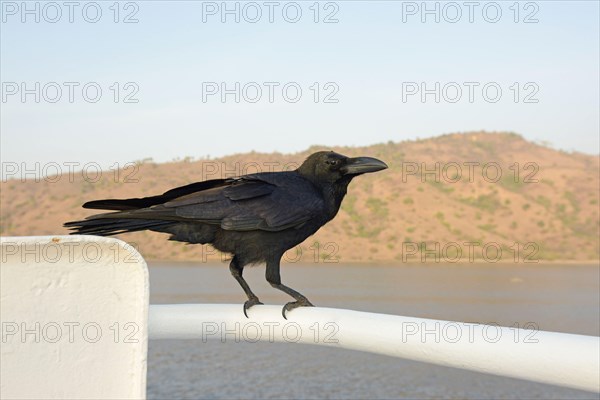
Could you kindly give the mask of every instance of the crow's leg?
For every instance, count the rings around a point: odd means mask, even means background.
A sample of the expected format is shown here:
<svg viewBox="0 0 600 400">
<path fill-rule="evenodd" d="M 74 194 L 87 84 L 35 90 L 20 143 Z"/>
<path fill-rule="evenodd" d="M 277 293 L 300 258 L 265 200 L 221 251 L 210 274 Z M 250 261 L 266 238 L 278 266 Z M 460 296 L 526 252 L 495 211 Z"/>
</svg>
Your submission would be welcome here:
<svg viewBox="0 0 600 400">
<path fill-rule="evenodd" d="M 289 287 L 281 283 L 280 270 L 280 260 L 271 262 L 267 262 L 266 269 L 266 280 L 275 288 L 280 290 L 293 297 L 296 301 L 287 303 L 282 310 L 283 319 L 287 319 L 286 315 L 286 311 L 290 311 L 298 307 L 307 306 L 314 306 L 306 297 Z"/>
<path fill-rule="evenodd" d="M 247 310 L 253 306 L 259 304 L 264 304 L 259 301 L 258 297 L 254 294 L 245 280 L 242 275 L 243 271 L 243 265 L 235 255 L 230 263 L 230 266 L 229 266 L 231 273 L 240 285 L 244 291 L 248 298 L 248 300 L 244 303 L 243 310 L 244 314 L 248 319 Z"/>
</svg>

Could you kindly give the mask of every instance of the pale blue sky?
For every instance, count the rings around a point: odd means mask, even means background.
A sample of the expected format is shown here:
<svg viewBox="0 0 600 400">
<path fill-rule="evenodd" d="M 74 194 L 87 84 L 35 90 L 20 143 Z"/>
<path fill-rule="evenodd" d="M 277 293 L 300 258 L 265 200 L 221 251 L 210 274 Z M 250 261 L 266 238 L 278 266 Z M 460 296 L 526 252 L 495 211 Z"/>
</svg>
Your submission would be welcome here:
<svg viewBox="0 0 600 400">
<path fill-rule="evenodd" d="M 151 157 L 160 162 L 187 156 L 222 155 L 253 150 L 290 152 L 302 150 L 313 144 L 336 145 L 362 145 L 480 129 L 515 131 L 532 140 L 546 140 L 558 148 L 595 154 L 599 153 L 599 10 L 597 1 L 581 2 L 520 2 L 519 23 L 514 22 L 513 2 L 499 2 L 502 14 L 498 23 L 486 22 L 482 14 L 483 1 L 475 10 L 473 23 L 469 23 L 466 7 L 459 22 L 435 21 L 430 14 L 424 24 L 419 13 L 408 16 L 411 5 L 421 6 L 421 2 L 394 2 L 336 1 L 334 6 L 321 2 L 319 20 L 337 7 L 337 23 L 314 23 L 313 2 L 298 2 L 303 13 L 298 23 L 287 23 L 282 15 L 283 2 L 275 9 L 274 22 L 268 23 L 268 8 L 259 0 L 263 16 L 258 23 L 234 22 L 232 16 L 223 24 L 219 15 L 202 15 L 211 6 L 206 2 L 137 1 L 136 24 L 113 23 L 112 1 L 99 3 L 103 14 L 98 24 L 84 21 L 80 7 L 75 10 L 73 23 L 69 23 L 66 7 L 59 22 L 34 22 L 31 14 L 23 24 L 20 10 L 13 16 L 15 2 L 2 1 L 1 80 L 4 86 L 1 116 L 1 154 L 3 162 L 97 162 L 104 166 Z M 62 85 L 63 97 L 55 104 L 43 100 L 36 104 L 30 94 L 23 103 L 19 95 L 6 94 L 7 82 L 25 83 L 32 88 L 35 82 L 79 82 L 73 103 L 69 103 L 67 87 Z M 256 103 L 234 102 L 231 94 L 223 104 L 217 94 L 202 102 L 202 82 L 261 83 L 264 97 Z M 458 103 L 436 102 L 431 94 L 422 103 L 418 94 L 402 99 L 405 82 L 425 83 L 431 89 L 435 83 L 459 82 L 464 92 Z M 121 85 L 121 97 L 130 91 L 122 87 L 127 81 L 136 83 L 138 103 L 114 103 L 110 86 L 116 81 Z M 321 97 L 331 90 L 322 86 L 331 81 L 337 85 L 336 103 L 313 102 L 312 83 L 319 82 Z M 87 103 L 81 96 L 81 86 L 87 82 L 97 82 L 104 92 L 98 103 Z M 295 81 L 303 91 L 298 103 L 289 103 L 282 98 L 281 85 Z M 482 98 L 481 86 L 492 81 L 504 91 L 496 104 Z M 268 102 L 265 82 L 279 82 L 273 103 Z M 464 82 L 480 82 L 470 104 Z M 536 103 L 523 103 L 524 97 L 537 87 Z M 539 23 L 522 23 L 526 15 L 533 12 Z M 119 19 L 135 9 L 122 3 Z M 519 83 L 520 102 L 514 103 L 514 81 Z M 48 7 L 46 18 L 54 18 L 55 12 Z M 454 10 L 447 8 L 447 18 L 454 18 Z M 494 18 L 493 8 L 486 16 Z"/>
</svg>

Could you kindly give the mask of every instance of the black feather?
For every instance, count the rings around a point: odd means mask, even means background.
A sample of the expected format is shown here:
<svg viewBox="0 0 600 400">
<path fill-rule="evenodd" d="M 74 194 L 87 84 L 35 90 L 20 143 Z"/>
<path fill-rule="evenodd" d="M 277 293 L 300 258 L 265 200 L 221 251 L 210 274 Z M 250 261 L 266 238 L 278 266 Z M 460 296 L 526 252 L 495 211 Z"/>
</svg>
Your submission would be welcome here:
<svg viewBox="0 0 600 400">
<path fill-rule="evenodd" d="M 225 185 L 228 180 L 222 179 L 217 179 L 194 183 L 169 190 L 161 195 L 153 196 L 142 198 L 120 199 L 106 199 L 87 202 L 81 207 L 88 209 L 119 210 L 118 211 L 141 209 L 164 203 L 179 197 L 193 193 Z"/>
<path fill-rule="evenodd" d="M 148 220 L 126 219 L 86 219 L 88 220 L 75 221 L 64 224 L 64 226 L 72 230 L 76 230 L 76 234 L 85 234 L 103 236 L 116 235 L 116 234 L 133 232 L 161 227 L 165 227 L 173 224 L 172 221 Z"/>
</svg>

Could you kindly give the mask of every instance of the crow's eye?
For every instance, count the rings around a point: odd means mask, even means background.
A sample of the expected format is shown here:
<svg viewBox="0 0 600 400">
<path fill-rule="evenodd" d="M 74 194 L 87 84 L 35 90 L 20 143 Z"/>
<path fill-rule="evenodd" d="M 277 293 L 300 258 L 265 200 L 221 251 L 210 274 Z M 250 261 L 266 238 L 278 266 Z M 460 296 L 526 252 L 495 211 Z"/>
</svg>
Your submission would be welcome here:
<svg viewBox="0 0 600 400">
<path fill-rule="evenodd" d="M 336 165 L 338 164 L 338 160 L 326 160 L 325 163 L 331 165 Z"/>
</svg>

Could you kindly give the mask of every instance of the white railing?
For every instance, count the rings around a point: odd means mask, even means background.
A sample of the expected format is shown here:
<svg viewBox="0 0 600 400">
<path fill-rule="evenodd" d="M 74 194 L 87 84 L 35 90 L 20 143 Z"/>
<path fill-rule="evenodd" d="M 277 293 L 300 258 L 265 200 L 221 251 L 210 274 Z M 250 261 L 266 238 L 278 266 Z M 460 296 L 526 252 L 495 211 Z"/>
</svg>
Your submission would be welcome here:
<svg viewBox="0 0 600 400">
<path fill-rule="evenodd" d="M 282 319 L 280 306 L 256 306 L 249 310 L 249 319 L 243 315 L 241 305 L 206 304 L 180 304 L 176 305 L 151 305 L 149 315 L 149 339 L 197 339 L 202 340 L 282 342 L 324 345 L 381 354 L 424 362 L 596 392 L 600 391 L 600 337 L 528 330 L 487 325 L 426 319 L 326 308 L 298 308 L 288 314 L 288 320 Z"/>
<path fill-rule="evenodd" d="M 242 305 L 203 304 L 149 305 L 149 283 L 146 263 L 137 251 L 120 240 L 87 236 L 49 236 L 45 237 L 0 237 L 1 259 L 0 278 L 2 335 L 0 379 L 0 394 L 2 398 L 77 399 L 94 398 L 137 399 L 145 397 L 147 348 L 147 339 L 179 339 L 284 342 L 323 345 L 368 352 L 596 392 L 600 392 L 600 338 L 596 337 L 405 317 L 327 308 L 299 308 L 288 313 L 288 321 L 281 317 L 281 306 L 256 306 L 249 310 L 249 319 L 242 314 Z"/>
</svg>

